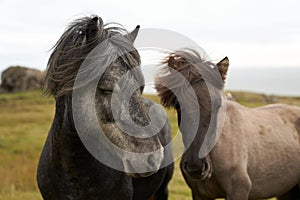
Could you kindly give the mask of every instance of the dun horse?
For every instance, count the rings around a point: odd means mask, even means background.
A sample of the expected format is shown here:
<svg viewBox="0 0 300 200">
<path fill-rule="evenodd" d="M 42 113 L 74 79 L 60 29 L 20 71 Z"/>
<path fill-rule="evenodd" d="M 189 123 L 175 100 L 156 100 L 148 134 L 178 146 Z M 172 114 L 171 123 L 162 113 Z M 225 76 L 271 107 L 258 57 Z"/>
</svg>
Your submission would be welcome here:
<svg viewBox="0 0 300 200">
<path fill-rule="evenodd" d="M 146 132 L 131 133 L 137 136 L 133 137 L 119 128 L 115 120 L 117 118 L 126 124 L 126 119 L 131 119 L 138 125 L 142 127 L 147 126 L 150 122 L 148 111 L 154 103 L 141 97 L 143 87 L 134 91 L 130 97 L 129 110 L 125 111 L 124 102 L 116 96 L 118 104 L 114 104 L 117 115 L 112 114 L 112 97 L 114 92 L 121 88 L 120 84 L 130 86 L 130 82 L 137 82 L 141 85 L 145 84 L 140 69 L 140 57 L 133 44 L 138 32 L 139 26 L 132 33 L 127 33 L 123 28 L 104 25 L 101 18 L 97 17 L 86 17 L 73 22 L 58 41 L 49 60 L 46 74 L 45 85 L 46 92 L 54 96 L 56 101 L 56 109 L 55 116 L 39 161 L 37 177 L 39 188 L 44 199 L 48 200 L 63 199 L 90 200 L 97 199 L 120 200 L 143 199 L 167 199 L 168 194 L 167 185 L 173 173 L 173 164 L 160 169 L 166 158 L 172 156 L 161 148 L 170 142 L 170 128 L 167 120 L 157 136 Z M 94 98 L 97 120 L 105 135 L 114 145 L 128 152 L 150 153 L 146 160 L 140 160 L 129 158 L 112 151 L 106 157 L 116 157 L 123 166 L 125 171 L 114 169 L 97 160 L 84 145 L 75 126 L 74 118 L 73 95 L 75 90 L 81 91 L 80 96 L 85 97 L 91 92 L 90 83 L 96 81 L 96 89 L 94 93 Z M 78 74 L 80 67 L 90 52 L 106 39 L 107 48 L 100 49 L 104 54 L 98 56 L 107 61 L 105 66 L 97 65 L 97 61 L 86 66 L 85 73 Z M 77 75 L 93 75 L 97 76 L 102 69 L 106 69 L 99 80 L 85 80 L 76 89 L 74 85 Z M 150 168 L 152 172 L 142 173 L 131 173 L 132 170 Z M 88 106 L 90 99 L 86 98 L 88 102 L 82 102 L 82 107 Z M 82 114 L 82 120 L 89 116 L 89 112 Z M 120 81 L 121 77 L 127 73 L 127 79 Z M 96 141 L 100 147 L 105 144 L 101 141 Z M 86 127 L 86 130 L 93 128 L 97 129 L 97 127 Z M 111 50 L 117 48 L 117 52 Z M 118 41 L 112 39 L 114 36 Z M 149 137 L 138 137 L 140 135 Z"/>
<path fill-rule="evenodd" d="M 185 113 L 188 105 L 198 103 L 200 110 L 200 122 L 194 139 L 186 149 L 181 161 L 180 167 L 186 181 L 192 192 L 193 200 L 209 200 L 217 198 L 224 198 L 231 200 L 266 199 L 274 196 L 281 200 L 300 200 L 300 194 L 300 107 L 278 104 L 255 108 L 248 108 L 230 100 L 222 100 L 221 96 L 229 64 L 227 57 L 216 65 L 201 59 L 200 55 L 195 50 L 182 50 L 170 54 L 163 63 L 165 64 L 162 70 L 169 72 L 165 75 L 156 77 L 156 88 L 162 104 L 167 107 L 174 107 L 178 114 L 178 121 L 184 142 L 190 140 L 191 135 L 190 126 L 180 126 L 180 120 L 183 115 L 188 117 L 190 113 Z M 222 107 L 222 102 L 226 104 L 226 115 L 220 136 L 212 150 L 203 158 L 199 158 L 199 152 L 204 140 L 210 123 L 217 120 L 211 112 L 212 102 L 219 103 L 218 108 Z M 195 99 L 186 101 L 179 105 L 178 98 L 186 99 L 188 95 L 184 95 L 185 87 L 184 79 L 175 78 L 176 73 L 180 73 L 189 83 L 196 95 Z M 213 102 L 207 84 L 213 87 L 212 93 L 217 100 Z"/>
</svg>

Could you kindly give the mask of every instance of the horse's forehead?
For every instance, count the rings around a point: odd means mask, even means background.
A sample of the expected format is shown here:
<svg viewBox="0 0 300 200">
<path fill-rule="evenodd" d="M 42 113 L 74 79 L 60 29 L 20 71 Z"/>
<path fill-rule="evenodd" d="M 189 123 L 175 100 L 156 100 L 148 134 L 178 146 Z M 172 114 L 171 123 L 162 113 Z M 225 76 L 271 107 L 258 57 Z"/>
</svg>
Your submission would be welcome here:
<svg viewBox="0 0 300 200">
<path fill-rule="evenodd" d="M 122 79 L 129 81 L 130 79 L 134 79 L 139 82 L 143 82 L 143 78 L 141 71 L 138 67 L 131 69 L 128 68 L 123 62 L 118 59 L 110 65 L 104 72 L 100 79 L 99 84 L 100 85 L 110 87 L 114 87 L 115 83 L 116 84 Z M 124 77 L 125 75 L 126 77 L 126 78 Z"/>
<path fill-rule="evenodd" d="M 200 95 L 204 93 L 207 94 L 213 98 L 218 97 L 219 97 L 223 94 L 223 90 L 220 88 L 215 87 L 215 86 L 208 81 L 202 78 L 200 78 L 196 80 L 194 84 L 193 82 L 192 85 L 196 93 L 196 94 L 200 94 Z"/>
<path fill-rule="evenodd" d="M 104 76 L 121 76 L 128 70 L 127 67 L 120 62 L 118 58 L 117 60 L 112 63 L 105 71 Z"/>
<path fill-rule="evenodd" d="M 123 74 L 127 73 L 126 72 L 126 68 L 120 65 L 120 63 L 116 61 L 117 62 L 112 63 L 111 66 L 107 67 L 102 75 L 100 79 L 100 83 L 103 84 L 109 84 L 111 82 L 117 82 Z"/>
</svg>

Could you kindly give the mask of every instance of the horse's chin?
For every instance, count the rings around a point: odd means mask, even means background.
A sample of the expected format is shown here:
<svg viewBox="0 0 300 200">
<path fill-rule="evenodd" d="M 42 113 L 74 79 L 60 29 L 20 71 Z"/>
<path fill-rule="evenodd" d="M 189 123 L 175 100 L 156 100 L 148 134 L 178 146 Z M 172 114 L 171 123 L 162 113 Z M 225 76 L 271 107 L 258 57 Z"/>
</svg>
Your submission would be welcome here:
<svg viewBox="0 0 300 200">
<path fill-rule="evenodd" d="M 156 173 L 158 171 L 151 171 L 153 172 L 139 173 L 126 173 L 126 175 L 132 178 L 143 178 L 148 177 Z"/>
<path fill-rule="evenodd" d="M 190 173 L 184 172 L 185 177 L 191 180 L 196 181 L 203 181 L 203 180 L 208 179 L 211 177 L 207 175 L 205 175 L 204 174 L 197 172 L 199 173 L 194 172 L 196 173 Z"/>
</svg>

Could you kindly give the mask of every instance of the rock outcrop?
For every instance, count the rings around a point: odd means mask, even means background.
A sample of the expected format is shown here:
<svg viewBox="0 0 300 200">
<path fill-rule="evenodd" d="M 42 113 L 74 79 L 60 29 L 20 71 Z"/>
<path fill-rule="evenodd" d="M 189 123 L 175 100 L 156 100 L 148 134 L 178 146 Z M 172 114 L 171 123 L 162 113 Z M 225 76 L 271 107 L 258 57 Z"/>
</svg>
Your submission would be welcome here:
<svg viewBox="0 0 300 200">
<path fill-rule="evenodd" d="M 43 80 L 43 72 L 40 71 L 35 69 L 32 69 L 24 67 L 17 66 L 13 66 L 8 68 L 2 72 L 1 79 L 1 85 L 0 92 L 17 92 L 31 90 L 37 89 L 41 88 Z"/>
</svg>

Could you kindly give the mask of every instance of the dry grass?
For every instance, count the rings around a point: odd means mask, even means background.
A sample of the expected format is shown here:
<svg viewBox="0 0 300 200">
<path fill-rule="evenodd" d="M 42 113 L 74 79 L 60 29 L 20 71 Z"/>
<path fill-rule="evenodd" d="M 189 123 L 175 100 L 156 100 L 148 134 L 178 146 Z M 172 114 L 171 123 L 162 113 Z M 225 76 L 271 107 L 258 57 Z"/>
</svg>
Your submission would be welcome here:
<svg viewBox="0 0 300 200">
<path fill-rule="evenodd" d="M 54 110 L 54 101 L 49 98 L 41 97 L 39 90 L 34 92 L 12 94 L 0 94 L 0 101 L 0 153 L 1 157 L 0 164 L 0 199 L 6 200 L 15 199 L 40 199 L 40 195 L 37 191 L 36 182 L 35 178 L 38 158 L 53 116 Z"/>
<path fill-rule="evenodd" d="M 41 198 L 37 189 L 36 180 L 36 171 L 38 159 L 48 131 L 50 127 L 54 113 L 54 102 L 52 98 L 40 96 L 40 91 L 11 94 L 1 94 L 0 97 L 0 182 L 0 200 L 37 200 Z M 300 105 L 300 98 L 268 97 L 264 95 L 250 94 L 236 91 L 233 95 L 237 100 L 243 104 L 253 107 L 266 104 L 272 101 Z M 176 161 L 175 173 L 169 186 L 170 190 L 170 200 L 184 200 L 191 199 L 190 192 L 183 179 L 178 166 L 179 161 Z M 177 133 L 177 117 L 175 112 L 171 110 L 167 110 L 168 117 L 170 118 L 173 136 Z M 146 97 L 157 101 L 157 97 L 149 95 L 145 95 Z"/>
</svg>

